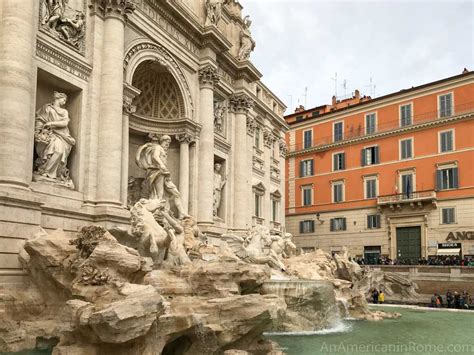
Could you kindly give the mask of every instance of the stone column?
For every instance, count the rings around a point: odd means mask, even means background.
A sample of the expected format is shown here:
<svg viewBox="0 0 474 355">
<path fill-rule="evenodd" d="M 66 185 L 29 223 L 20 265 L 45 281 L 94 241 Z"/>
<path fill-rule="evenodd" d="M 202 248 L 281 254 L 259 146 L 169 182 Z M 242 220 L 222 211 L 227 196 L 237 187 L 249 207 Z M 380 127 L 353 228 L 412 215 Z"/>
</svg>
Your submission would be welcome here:
<svg viewBox="0 0 474 355">
<path fill-rule="evenodd" d="M 38 8 L 33 0 L 0 0 L 1 11 L 0 34 L 0 165 L 0 184 L 3 184 L 27 188 L 31 180 L 33 165 L 33 147 L 34 113 L 32 109 L 34 102 L 35 74 L 33 64 L 33 54 L 35 47 L 35 28 L 38 22 L 35 14 Z"/>
<path fill-rule="evenodd" d="M 243 230 L 249 228 L 251 223 L 251 211 L 249 201 L 249 192 L 251 189 L 250 179 L 252 174 L 249 175 L 248 168 L 249 164 L 247 150 L 247 114 L 254 104 L 253 100 L 247 94 L 239 94 L 230 98 L 230 109 L 234 112 L 235 120 L 235 150 L 238 150 L 234 156 L 234 202 L 235 206 L 234 213 L 234 229 L 239 230 Z"/>
<path fill-rule="evenodd" d="M 127 206 L 128 188 L 128 179 L 129 157 L 129 116 L 136 111 L 136 107 L 132 103 L 135 96 L 139 95 L 140 92 L 141 91 L 127 84 L 124 84 L 123 97 L 122 131 L 122 149 L 121 172 L 121 202 L 123 206 Z"/>
<path fill-rule="evenodd" d="M 179 172 L 179 191 L 181 195 L 182 205 L 186 214 L 189 210 L 190 172 L 190 168 L 189 147 L 190 143 L 194 141 L 194 137 L 187 133 L 183 133 L 175 136 L 175 137 L 180 143 L 180 149 Z"/>
<path fill-rule="evenodd" d="M 123 144 L 122 140 L 123 98 L 123 67 L 124 45 L 124 27 L 127 16 L 133 12 L 134 6 L 131 0 L 93 0 L 93 4 L 104 14 L 103 44 L 102 53 L 102 68 L 99 103 L 100 107 L 100 117 L 98 127 L 99 137 L 97 161 L 97 203 L 101 205 L 112 205 L 121 206 L 122 191 L 122 150 Z"/>
<path fill-rule="evenodd" d="M 199 142 L 198 192 L 198 214 L 197 219 L 200 224 L 213 224 L 213 174 L 214 152 L 214 85 L 218 83 L 219 78 L 216 69 L 209 65 L 199 71 L 200 87 L 200 106 L 199 115 L 201 127 Z"/>
</svg>

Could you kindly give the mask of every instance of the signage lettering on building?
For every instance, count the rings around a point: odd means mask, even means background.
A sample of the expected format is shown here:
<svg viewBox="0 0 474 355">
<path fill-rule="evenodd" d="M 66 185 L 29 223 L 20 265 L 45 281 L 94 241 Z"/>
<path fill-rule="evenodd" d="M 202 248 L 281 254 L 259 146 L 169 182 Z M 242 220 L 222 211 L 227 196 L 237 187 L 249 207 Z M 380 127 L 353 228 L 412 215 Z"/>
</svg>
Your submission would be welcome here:
<svg viewBox="0 0 474 355">
<path fill-rule="evenodd" d="M 461 243 L 441 243 L 439 244 L 438 245 L 438 249 L 444 249 L 457 248 L 461 248 Z"/>
<path fill-rule="evenodd" d="M 446 240 L 447 241 L 466 240 L 474 240 L 474 231 L 464 231 L 460 232 L 450 232 L 447 237 Z"/>
</svg>

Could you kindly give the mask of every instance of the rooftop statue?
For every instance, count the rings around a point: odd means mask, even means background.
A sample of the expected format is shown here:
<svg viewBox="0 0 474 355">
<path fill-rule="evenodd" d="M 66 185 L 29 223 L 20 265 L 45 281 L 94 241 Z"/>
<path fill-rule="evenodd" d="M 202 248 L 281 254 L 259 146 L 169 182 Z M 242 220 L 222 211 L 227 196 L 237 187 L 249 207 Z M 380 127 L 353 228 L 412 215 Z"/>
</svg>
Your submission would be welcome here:
<svg viewBox="0 0 474 355">
<path fill-rule="evenodd" d="M 226 3 L 228 1 L 226 0 L 206 0 L 205 4 L 206 8 L 206 24 L 210 24 L 217 25 L 222 15 L 222 5 Z"/>
<path fill-rule="evenodd" d="M 240 48 L 238 54 L 237 59 L 241 61 L 249 59 L 251 53 L 254 49 L 256 44 L 254 40 L 253 40 L 251 36 L 250 27 L 252 22 L 247 14 L 243 20 L 243 27 L 240 33 Z"/>
</svg>

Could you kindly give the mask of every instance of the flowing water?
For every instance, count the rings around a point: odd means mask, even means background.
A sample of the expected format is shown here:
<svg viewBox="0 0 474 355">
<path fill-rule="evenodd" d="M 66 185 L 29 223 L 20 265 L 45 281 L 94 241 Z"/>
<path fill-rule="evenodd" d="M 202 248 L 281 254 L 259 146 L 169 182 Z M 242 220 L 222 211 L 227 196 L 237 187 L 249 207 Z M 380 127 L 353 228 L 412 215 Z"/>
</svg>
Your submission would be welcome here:
<svg viewBox="0 0 474 355">
<path fill-rule="evenodd" d="M 278 343 L 287 355 L 340 354 L 430 354 L 474 354 L 474 312 L 461 313 L 403 308 L 384 308 L 378 307 L 375 309 L 401 313 L 402 317 L 398 319 L 388 319 L 378 322 L 346 320 L 329 329 L 318 331 L 288 333 L 282 334 L 271 333 L 266 336 Z"/>
</svg>

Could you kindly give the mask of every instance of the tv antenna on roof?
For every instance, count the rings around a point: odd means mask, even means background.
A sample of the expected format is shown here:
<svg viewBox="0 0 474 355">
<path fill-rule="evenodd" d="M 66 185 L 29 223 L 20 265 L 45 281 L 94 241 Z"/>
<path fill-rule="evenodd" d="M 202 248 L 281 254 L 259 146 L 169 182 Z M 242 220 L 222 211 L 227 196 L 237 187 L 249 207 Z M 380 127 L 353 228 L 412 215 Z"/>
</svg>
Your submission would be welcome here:
<svg viewBox="0 0 474 355">
<path fill-rule="evenodd" d="M 304 106 L 306 110 L 307 104 L 307 97 L 308 87 L 305 87 L 304 100 Z"/>
<path fill-rule="evenodd" d="M 370 84 L 365 86 L 365 87 L 369 87 L 370 89 L 370 96 L 373 98 L 375 98 L 375 92 L 376 86 L 373 82 L 373 80 L 371 76 L 370 78 Z"/>
<path fill-rule="evenodd" d="M 334 95 L 337 99 L 337 73 L 336 71 L 335 76 L 334 78 L 331 78 L 331 80 L 335 81 L 335 90 Z"/>
<path fill-rule="evenodd" d="M 344 91 L 344 99 L 346 95 L 347 84 L 347 80 L 345 79 L 344 78 L 343 83 L 341 86 L 343 87 Z"/>
</svg>

